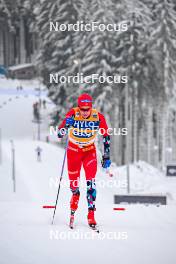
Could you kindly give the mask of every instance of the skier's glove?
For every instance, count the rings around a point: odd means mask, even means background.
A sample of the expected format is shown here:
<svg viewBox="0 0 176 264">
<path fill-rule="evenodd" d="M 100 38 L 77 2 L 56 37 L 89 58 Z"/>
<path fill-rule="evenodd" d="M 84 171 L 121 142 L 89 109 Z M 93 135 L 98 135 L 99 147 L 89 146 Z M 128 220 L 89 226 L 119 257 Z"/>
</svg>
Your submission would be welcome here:
<svg viewBox="0 0 176 264">
<path fill-rule="evenodd" d="M 67 119 L 66 117 L 66 123 L 65 127 L 68 128 L 72 126 L 73 126 L 74 122 L 74 119 L 72 117 L 68 117 Z"/>
<path fill-rule="evenodd" d="M 103 168 L 109 168 L 111 164 L 111 161 L 109 155 L 105 154 L 102 156 L 102 160 L 101 163 Z"/>
<path fill-rule="evenodd" d="M 58 137 L 59 139 L 63 138 L 63 136 L 60 130 L 58 130 Z"/>
<path fill-rule="evenodd" d="M 60 128 L 62 129 L 58 129 L 58 137 L 59 139 L 63 138 L 64 135 L 65 137 L 66 133 L 66 132 L 64 128 Z"/>
</svg>

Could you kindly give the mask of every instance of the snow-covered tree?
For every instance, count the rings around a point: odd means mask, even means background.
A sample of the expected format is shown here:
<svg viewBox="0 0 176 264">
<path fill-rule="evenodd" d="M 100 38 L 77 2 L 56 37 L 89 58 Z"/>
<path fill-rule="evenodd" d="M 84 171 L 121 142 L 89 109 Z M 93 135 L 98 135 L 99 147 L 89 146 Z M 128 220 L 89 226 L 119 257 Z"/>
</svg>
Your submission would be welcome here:
<svg viewBox="0 0 176 264">
<path fill-rule="evenodd" d="M 70 57 L 74 51 L 72 45 L 72 36 L 73 32 L 68 30 L 64 31 L 50 31 L 49 28 L 50 22 L 68 25 L 69 24 L 74 24 L 77 19 L 77 15 L 76 11 L 75 6 L 76 1 L 72 0 L 66 0 L 68 1 L 60 0 L 55 1 L 51 0 L 49 1 L 43 1 L 38 12 L 38 18 L 37 25 L 41 43 L 40 48 L 40 53 L 38 58 L 38 62 L 41 73 L 44 78 L 44 81 L 47 86 L 49 90 L 49 95 L 52 99 L 58 106 L 59 113 L 60 112 L 62 116 L 64 111 L 64 106 L 67 102 L 66 103 L 67 93 L 66 89 L 68 84 L 57 83 L 59 84 L 49 84 L 49 73 L 57 73 L 59 77 L 63 75 L 67 76 L 70 61 Z"/>
<path fill-rule="evenodd" d="M 129 123 L 127 119 L 125 122 L 121 121 L 126 126 L 128 126 L 128 134 L 128 138 L 129 145 L 127 142 L 127 136 L 124 143 L 126 147 L 126 156 L 129 155 L 129 149 L 131 149 L 130 154 L 129 160 L 136 161 L 139 157 L 139 129 L 140 127 L 138 121 L 140 118 L 140 112 L 139 110 L 142 105 L 142 98 L 144 97 L 145 91 L 147 87 L 145 80 L 147 76 L 148 72 L 148 60 L 147 62 L 148 54 L 148 41 L 147 37 L 148 33 L 148 25 L 151 19 L 150 15 L 150 11 L 146 5 L 140 1 L 130 1 L 132 2 L 124 1 L 124 7 L 126 11 L 126 19 L 128 22 L 128 30 L 122 34 L 117 35 L 116 59 L 118 68 L 120 72 L 125 73 L 128 77 L 128 84 L 122 88 L 122 99 L 127 107 L 122 104 L 120 111 L 125 111 L 131 112 L 130 118 L 127 114 L 122 116 L 122 118 L 130 119 Z M 124 92 L 127 88 L 129 92 Z"/>
<path fill-rule="evenodd" d="M 157 62 L 157 68 L 160 76 L 160 80 L 158 94 L 158 102 L 157 106 L 158 110 L 157 120 L 159 124 L 158 125 L 158 131 L 159 135 L 158 138 L 159 154 L 160 154 L 159 158 L 161 162 L 163 168 L 165 164 L 166 142 L 166 127 L 168 115 L 168 107 L 169 102 L 173 95 L 173 83 L 175 79 L 176 67 L 176 14 L 175 5 L 174 1 L 159 0 L 155 2 L 154 11 L 156 17 L 154 21 L 151 26 L 151 44 L 153 52 L 153 56 Z"/>
</svg>

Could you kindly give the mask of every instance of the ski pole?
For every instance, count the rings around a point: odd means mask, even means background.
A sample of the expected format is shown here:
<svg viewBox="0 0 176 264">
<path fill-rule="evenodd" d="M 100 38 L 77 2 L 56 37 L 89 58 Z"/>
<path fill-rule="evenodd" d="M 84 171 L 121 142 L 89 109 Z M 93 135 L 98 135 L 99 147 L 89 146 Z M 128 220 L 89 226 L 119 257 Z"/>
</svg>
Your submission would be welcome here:
<svg viewBox="0 0 176 264">
<path fill-rule="evenodd" d="M 62 167 L 61 172 L 59 183 L 57 195 L 55 204 L 54 209 L 54 211 L 52 220 L 52 224 L 53 226 L 55 214 L 58 200 L 60 189 L 60 187 L 63 175 L 64 168 L 66 157 L 66 156 L 68 145 L 69 140 L 68 139 L 68 135 L 66 139 L 66 144 L 64 156 Z"/>
</svg>

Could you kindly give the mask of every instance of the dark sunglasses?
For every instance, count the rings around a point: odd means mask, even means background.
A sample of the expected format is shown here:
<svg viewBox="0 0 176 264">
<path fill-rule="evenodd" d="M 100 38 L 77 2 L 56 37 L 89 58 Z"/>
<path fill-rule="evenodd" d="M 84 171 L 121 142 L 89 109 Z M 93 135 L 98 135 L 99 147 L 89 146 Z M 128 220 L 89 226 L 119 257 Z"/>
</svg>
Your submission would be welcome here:
<svg viewBox="0 0 176 264">
<path fill-rule="evenodd" d="M 89 109 L 80 108 L 80 111 L 85 112 L 86 112 L 90 111 L 90 107 Z"/>
</svg>

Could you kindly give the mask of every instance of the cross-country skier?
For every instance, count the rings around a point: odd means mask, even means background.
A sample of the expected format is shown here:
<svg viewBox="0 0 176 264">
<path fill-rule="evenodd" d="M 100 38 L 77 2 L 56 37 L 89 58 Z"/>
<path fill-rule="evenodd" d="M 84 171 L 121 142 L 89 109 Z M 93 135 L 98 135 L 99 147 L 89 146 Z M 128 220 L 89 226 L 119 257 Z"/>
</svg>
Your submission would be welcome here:
<svg viewBox="0 0 176 264">
<path fill-rule="evenodd" d="M 37 161 L 40 162 L 41 162 L 41 156 L 42 148 L 39 146 L 37 146 L 37 148 L 35 150 L 37 154 Z"/>
<path fill-rule="evenodd" d="M 70 220 L 73 225 L 74 214 L 77 209 L 80 196 L 79 186 L 78 182 L 80 177 L 80 172 L 82 164 L 85 171 L 87 185 L 88 219 L 88 223 L 90 227 L 95 227 L 97 223 L 96 223 L 94 215 L 95 207 L 96 193 L 96 189 L 95 178 L 97 170 L 97 161 L 95 144 L 94 144 L 96 136 L 99 130 L 103 136 L 104 149 L 104 153 L 102 157 L 102 168 L 109 168 L 111 163 L 110 158 L 110 137 L 108 134 L 108 127 L 104 116 L 99 112 L 95 109 L 92 108 L 92 97 L 88 94 L 83 94 L 78 97 L 78 106 L 72 109 L 67 113 L 65 118 L 61 124 L 58 129 L 58 137 L 61 138 L 63 137 L 63 128 L 69 127 L 69 131 L 68 135 L 69 139 L 67 153 L 67 160 L 68 172 L 70 183 L 70 188 L 72 192 L 72 197 L 70 203 L 71 215 Z"/>
</svg>

